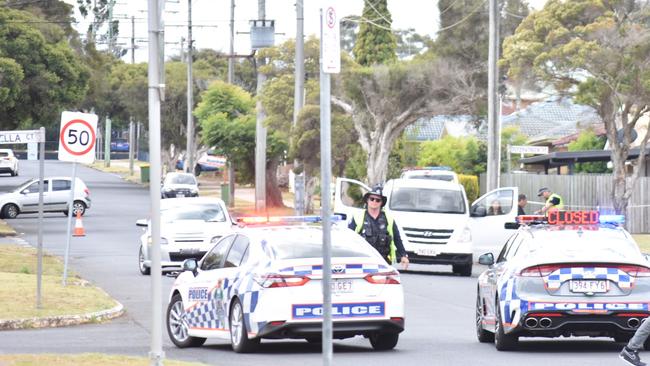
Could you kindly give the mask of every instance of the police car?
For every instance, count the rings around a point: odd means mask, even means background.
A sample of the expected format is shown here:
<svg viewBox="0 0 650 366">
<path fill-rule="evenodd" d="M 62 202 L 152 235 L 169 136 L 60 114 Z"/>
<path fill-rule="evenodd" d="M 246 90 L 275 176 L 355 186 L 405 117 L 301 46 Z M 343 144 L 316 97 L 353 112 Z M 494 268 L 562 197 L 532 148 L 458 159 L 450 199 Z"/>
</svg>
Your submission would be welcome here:
<svg viewBox="0 0 650 366">
<path fill-rule="evenodd" d="M 301 221 L 317 221 L 316 217 L 296 218 L 271 218 L 277 225 L 253 225 L 223 238 L 198 262 L 190 258 L 183 263 L 183 270 L 174 283 L 166 316 L 168 334 L 175 345 L 182 348 L 202 345 L 207 338 L 229 339 L 235 352 L 249 352 L 254 350 L 262 338 L 280 339 L 285 338 L 304 339 L 310 342 L 320 342 L 322 329 L 322 279 L 323 273 L 322 230 L 320 226 L 307 224 L 283 224 L 294 219 Z M 333 338 L 340 339 L 361 336 L 368 338 L 374 350 L 394 349 L 404 328 L 404 295 L 398 271 L 386 263 L 375 249 L 350 229 L 333 225 L 331 234 L 332 276 L 331 288 L 332 298 Z M 268 219 L 248 218 L 248 222 L 260 222 Z"/>
<path fill-rule="evenodd" d="M 478 262 L 491 267 L 479 276 L 476 304 L 476 330 L 479 342 L 494 342 L 498 350 L 511 350 L 517 347 L 519 337 L 543 337 L 576 336 L 611 337 L 620 342 L 628 340 L 641 323 L 650 313 L 650 265 L 629 233 L 616 224 L 623 217 L 599 216 L 598 212 L 553 211 L 546 218 L 542 216 L 518 216 L 520 224 L 511 223 L 510 228 L 520 227 L 507 241 L 495 261 L 492 252 L 482 255 Z"/>
</svg>

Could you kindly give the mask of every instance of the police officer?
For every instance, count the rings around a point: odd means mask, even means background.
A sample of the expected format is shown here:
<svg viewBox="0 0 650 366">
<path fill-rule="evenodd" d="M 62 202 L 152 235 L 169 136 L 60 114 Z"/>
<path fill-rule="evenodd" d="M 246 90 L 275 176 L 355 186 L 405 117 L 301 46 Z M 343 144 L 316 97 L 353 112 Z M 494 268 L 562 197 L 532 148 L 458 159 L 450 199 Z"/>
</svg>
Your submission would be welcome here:
<svg viewBox="0 0 650 366">
<path fill-rule="evenodd" d="M 538 193 L 538 197 L 543 197 L 546 201 L 545 205 L 539 210 L 535 213 L 547 215 L 549 210 L 562 210 L 564 207 L 564 202 L 561 196 L 555 193 L 552 193 L 549 188 L 545 187 L 539 189 Z"/>
<path fill-rule="evenodd" d="M 372 190 L 364 195 L 363 199 L 366 204 L 366 210 L 361 214 L 353 218 L 349 224 L 349 228 L 357 232 L 376 249 L 389 264 L 391 264 L 398 259 L 405 269 L 408 267 L 409 261 L 400 236 L 397 226 L 392 218 L 383 209 L 388 199 L 383 194 L 381 186 L 375 186 Z"/>
</svg>

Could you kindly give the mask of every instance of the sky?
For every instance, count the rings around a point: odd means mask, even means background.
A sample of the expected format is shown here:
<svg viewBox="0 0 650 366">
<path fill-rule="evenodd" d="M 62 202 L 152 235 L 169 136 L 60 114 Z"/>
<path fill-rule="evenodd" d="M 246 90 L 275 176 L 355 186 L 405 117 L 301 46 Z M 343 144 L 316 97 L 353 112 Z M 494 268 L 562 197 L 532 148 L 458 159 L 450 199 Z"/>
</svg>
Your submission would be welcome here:
<svg viewBox="0 0 650 366">
<path fill-rule="evenodd" d="M 191 0 L 192 6 L 193 38 L 197 49 L 210 48 L 227 53 L 229 49 L 229 30 L 230 0 Z M 393 19 L 392 29 L 401 29 L 414 28 L 416 32 L 434 37 L 438 28 L 439 16 L 436 0 L 388 0 L 388 7 Z M 120 37 L 117 41 L 122 47 L 130 48 L 131 26 L 131 16 L 135 17 L 134 31 L 136 40 L 135 62 L 146 62 L 148 57 L 147 44 L 147 0 L 118 0 L 114 9 L 114 17 L 120 19 Z M 165 6 L 165 56 L 179 55 L 181 38 L 187 38 L 188 0 L 167 0 Z M 295 0 L 266 0 L 266 19 L 275 20 L 275 43 L 279 44 L 288 39 L 295 37 L 296 25 Z M 250 34 L 237 34 L 237 32 L 248 32 L 250 28 L 249 21 L 258 18 L 258 0 L 235 0 L 235 53 L 250 54 Z M 319 34 L 319 10 L 326 1 L 312 0 L 304 0 L 304 31 L 306 35 Z M 361 15 L 363 7 L 363 0 L 329 0 L 328 3 L 333 3 L 340 18 L 349 15 Z M 84 35 L 91 19 L 84 20 L 78 13 L 75 17 L 78 21 L 77 29 Z M 529 0 L 529 4 L 535 8 L 540 8 L 546 0 Z M 131 55 L 130 51 L 123 59 L 130 63 Z M 76 0 L 64 0 L 74 5 Z"/>
</svg>

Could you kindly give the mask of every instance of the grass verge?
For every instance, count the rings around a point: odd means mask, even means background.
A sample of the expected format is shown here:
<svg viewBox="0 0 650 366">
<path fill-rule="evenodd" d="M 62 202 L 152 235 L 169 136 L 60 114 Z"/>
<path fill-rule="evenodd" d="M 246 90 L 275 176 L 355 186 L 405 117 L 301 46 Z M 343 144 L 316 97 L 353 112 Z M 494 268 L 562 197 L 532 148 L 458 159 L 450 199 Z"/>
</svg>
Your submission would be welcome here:
<svg viewBox="0 0 650 366">
<path fill-rule="evenodd" d="M 11 355 L 13 354 L 0 355 L 0 366 L 38 366 L 42 365 L 57 366 L 146 366 L 150 364 L 148 358 L 118 355 L 109 355 L 94 353 L 89 353 L 85 354 L 68 355 L 54 354 L 27 355 L 21 354 Z M 165 365 L 170 366 L 202 366 L 206 364 L 201 363 L 165 360 Z"/>
<path fill-rule="evenodd" d="M 36 270 L 37 254 L 34 248 L 11 245 L 0 245 L 0 284 L 0 298 L 4 299 L 0 304 L 0 320 L 14 320 L 30 318 L 83 314 L 111 309 L 117 305 L 116 301 L 100 289 L 94 286 L 72 274 L 68 276 L 67 287 L 62 285 L 63 264 L 55 257 L 44 255 L 43 262 L 41 309 L 36 309 Z"/>
<path fill-rule="evenodd" d="M 11 236 L 16 235 L 16 231 L 9 225 L 3 220 L 0 220 L 0 236 Z"/>
<path fill-rule="evenodd" d="M 639 246 L 642 252 L 645 253 L 650 253 L 650 234 L 634 234 L 633 237 Z"/>
</svg>

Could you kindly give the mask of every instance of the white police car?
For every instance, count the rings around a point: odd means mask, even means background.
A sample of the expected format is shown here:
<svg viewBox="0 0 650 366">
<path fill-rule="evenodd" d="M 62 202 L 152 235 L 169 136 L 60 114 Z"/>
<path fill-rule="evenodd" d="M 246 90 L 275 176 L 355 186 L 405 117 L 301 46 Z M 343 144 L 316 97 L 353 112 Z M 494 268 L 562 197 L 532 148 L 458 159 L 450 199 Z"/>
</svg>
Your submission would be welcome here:
<svg viewBox="0 0 650 366">
<path fill-rule="evenodd" d="M 322 231 L 319 225 L 267 226 L 249 227 L 223 238 L 198 263 L 190 258 L 183 263 L 184 271 L 177 278 L 171 291 L 167 315 L 167 329 L 172 342 L 179 347 L 201 346 L 208 337 L 230 339 L 234 352 L 252 352 L 262 338 L 288 338 L 305 339 L 310 342 L 320 342 L 322 329 Z M 359 336 L 368 337 L 373 349 L 384 350 L 394 348 L 404 327 L 404 297 L 398 271 L 387 265 L 380 255 L 364 240 L 351 230 L 333 225 L 332 230 L 332 294 L 333 338 L 341 339 Z"/>
<path fill-rule="evenodd" d="M 611 222 L 623 217 L 600 216 L 594 211 L 554 211 L 546 219 L 542 216 L 520 216 L 521 227 L 507 241 L 495 262 L 492 253 L 481 255 L 479 263 L 491 266 L 479 276 L 476 306 L 476 329 L 479 342 L 495 342 L 497 350 L 510 350 L 516 348 L 519 337 L 543 337 L 576 336 L 611 337 L 620 342 L 627 341 L 638 327 L 650 314 L 650 265 L 629 233 Z"/>
</svg>

